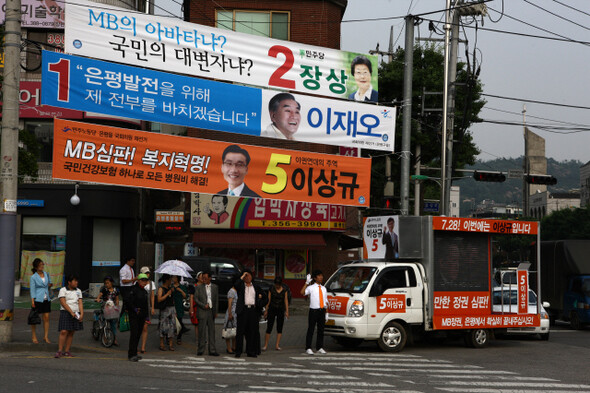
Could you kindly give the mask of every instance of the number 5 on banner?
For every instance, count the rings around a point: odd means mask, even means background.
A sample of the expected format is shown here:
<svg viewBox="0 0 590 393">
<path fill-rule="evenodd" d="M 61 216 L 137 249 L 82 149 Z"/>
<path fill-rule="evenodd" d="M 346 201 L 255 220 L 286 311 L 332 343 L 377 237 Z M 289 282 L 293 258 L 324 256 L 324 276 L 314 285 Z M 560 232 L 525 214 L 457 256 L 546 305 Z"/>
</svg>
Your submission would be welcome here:
<svg viewBox="0 0 590 393">
<path fill-rule="evenodd" d="M 270 158 L 268 166 L 265 174 L 276 177 L 276 182 L 272 184 L 264 182 L 261 189 L 264 192 L 268 194 L 277 194 L 281 192 L 286 188 L 288 177 L 287 172 L 282 168 L 278 167 L 279 164 L 290 164 L 291 160 L 291 156 L 283 154 L 273 153 Z"/>
<path fill-rule="evenodd" d="M 58 75 L 58 95 L 57 100 L 63 102 L 69 102 L 70 71 L 70 61 L 66 59 L 61 59 L 56 63 L 48 63 L 48 70 L 52 72 L 56 72 Z"/>
</svg>

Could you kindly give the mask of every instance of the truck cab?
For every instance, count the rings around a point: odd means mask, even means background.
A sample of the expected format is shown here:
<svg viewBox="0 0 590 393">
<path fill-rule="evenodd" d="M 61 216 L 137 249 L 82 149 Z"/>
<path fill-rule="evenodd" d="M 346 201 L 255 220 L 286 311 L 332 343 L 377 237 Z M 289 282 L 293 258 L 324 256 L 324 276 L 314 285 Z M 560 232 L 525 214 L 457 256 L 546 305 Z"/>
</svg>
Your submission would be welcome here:
<svg viewBox="0 0 590 393">
<path fill-rule="evenodd" d="M 586 324 L 590 324 L 590 275 L 581 275 L 577 276 L 569 277 L 568 289 L 564 294 L 564 304 L 563 302 L 564 315 L 569 316 L 570 323 L 572 328 L 578 330 L 583 328 Z"/>
<path fill-rule="evenodd" d="M 376 340 L 387 350 L 405 346 L 408 328 L 413 324 L 421 325 L 424 321 L 423 303 L 424 283 L 424 270 L 420 264 L 368 261 L 348 264 L 340 268 L 326 283 L 329 305 L 329 318 L 325 326 L 326 333 L 335 337 L 339 343 L 353 345 L 365 339 Z M 404 325 L 405 329 L 399 329 L 398 325 Z"/>
</svg>

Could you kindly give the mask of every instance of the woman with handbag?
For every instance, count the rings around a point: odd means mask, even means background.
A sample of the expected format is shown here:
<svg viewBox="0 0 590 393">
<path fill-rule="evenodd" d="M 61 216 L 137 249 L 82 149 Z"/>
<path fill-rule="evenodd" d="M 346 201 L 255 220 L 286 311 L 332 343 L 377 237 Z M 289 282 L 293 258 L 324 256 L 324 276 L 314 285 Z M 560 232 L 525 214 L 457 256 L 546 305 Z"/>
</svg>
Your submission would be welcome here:
<svg viewBox="0 0 590 393">
<path fill-rule="evenodd" d="M 237 314 L 236 315 L 237 292 L 234 286 L 227 292 L 228 307 L 226 311 L 224 323 L 222 333 L 222 337 L 225 338 L 226 344 L 226 352 L 229 354 L 235 354 L 236 342 Z"/>
<path fill-rule="evenodd" d="M 33 260 L 33 266 L 32 270 L 33 274 L 30 279 L 30 291 L 32 308 L 42 317 L 44 332 L 44 341 L 47 343 L 51 343 L 48 337 L 49 329 L 49 314 L 51 310 L 51 302 L 49 289 L 53 286 L 49 275 L 44 270 L 45 264 L 39 257 Z M 38 341 L 36 334 L 36 325 L 31 325 L 32 335 L 32 342 L 36 344 Z"/>
<path fill-rule="evenodd" d="M 281 350 L 280 343 L 283 327 L 284 319 L 289 317 L 289 313 L 287 292 L 283 286 L 281 277 L 276 277 L 274 281 L 274 286 L 268 291 L 268 301 L 264 315 L 264 318 L 267 319 L 267 326 L 265 339 L 265 343 L 262 349 L 264 351 L 267 349 L 271 333 L 273 329 L 275 317 L 277 322 L 277 333 L 275 349 L 277 350 Z"/>
<path fill-rule="evenodd" d="M 176 288 L 172 284 L 172 277 L 164 273 L 161 279 L 162 285 L 158 288 L 157 297 L 157 304 L 160 310 L 159 319 L 159 323 L 160 345 L 159 349 L 165 351 L 165 339 L 167 339 L 170 351 L 175 351 L 173 341 L 177 335 L 176 322 L 176 312 L 173 298 Z"/>
</svg>

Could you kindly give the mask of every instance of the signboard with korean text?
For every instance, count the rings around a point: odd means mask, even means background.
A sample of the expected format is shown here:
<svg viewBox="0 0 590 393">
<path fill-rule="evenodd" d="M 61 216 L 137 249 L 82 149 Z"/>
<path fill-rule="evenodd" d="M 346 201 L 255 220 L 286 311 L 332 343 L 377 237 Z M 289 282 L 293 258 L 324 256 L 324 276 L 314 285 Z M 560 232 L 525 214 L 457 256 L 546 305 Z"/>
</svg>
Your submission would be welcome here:
<svg viewBox="0 0 590 393">
<path fill-rule="evenodd" d="M 238 194 L 242 196 L 309 202 L 369 207 L 370 189 L 371 160 L 367 159 L 235 144 L 224 142 L 146 132 L 58 119 L 54 119 L 53 178 L 138 187 L 213 194 Z"/>
<path fill-rule="evenodd" d="M 290 94 L 178 75 L 51 52 L 43 51 L 43 75 L 42 104 L 156 122 L 265 137 L 351 147 L 390 151 L 394 149 L 395 108 L 366 105 L 350 101 L 333 100 L 307 96 Z"/>
<path fill-rule="evenodd" d="M 346 230 L 346 210 L 345 206 L 269 199 L 251 198 L 244 198 L 232 196 L 191 193 L 191 228 L 210 229 L 256 229 L 279 230 L 311 230 L 326 231 L 331 230 L 342 231 Z"/>
<path fill-rule="evenodd" d="M 336 296 L 328 295 L 328 314 L 347 315 L 347 305 L 350 298 L 346 296 Z"/>
<path fill-rule="evenodd" d="M 528 270 L 519 269 L 517 272 L 518 287 L 517 291 L 518 299 L 518 314 L 528 314 L 528 307 L 529 301 L 528 297 L 529 291 L 528 276 Z"/>
<path fill-rule="evenodd" d="M 389 216 L 385 216 L 365 217 L 363 229 L 363 259 L 383 258 L 391 259 L 399 257 L 399 243 L 398 220 L 398 216 L 393 215 Z"/>
<path fill-rule="evenodd" d="M 358 89 L 356 82 L 362 87 L 363 80 L 356 81 L 351 73 L 351 64 L 358 54 L 343 51 L 268 38 L 185 22 L 173 18 L 135 13 L 121 8 L 77 0 L 67 3 L 66 12 L 68 22 L 65 27 L 67 53 L 183 74 L 327 96 L 345 98 L 355 94 Z M 368 78 L 372 87 L 372 101 L 377 101 L 378 87 L 377 82 L 378 56 L 362 55 L 363 61 L 369 62 L 356 77 Z"/>
<path fill-rule="evenodd" d="M 84 116 L 84 112 L 76 110 L 67 109 L 45 105 L 41 105 L 41 81 L 20 81 L 19 102 L 19 118 L 51 118 L 58 117 L 76 119 L 82 119 Z M 2 115 L 0 112 L 0 118 Z"/>
<path fill-rule="evenodd" d="M 377 303 L 377 313 L 406 313 L 406 294 L 386 294 L 376 297 Z"/>
<path fill-rule="evenodd" d="M 437 230 L 467 232 L 494 233 L 503 234 L 515 234 L 530 235 L 537 234 L 538 226 L 538 222 L 500 220 L 486 219 L 460 218 L 438 217 L 433 217 L 433 229 Z"/>
<path fill-rule="evenodd" d="M 64 29 L 64 1 L 48 0 L 21 0 L 21 27 L 32 28 L 39 28 Z M 4 22 L 6 15 L 6 0 L 0 0 L 0 21 Z"/>
</svg>

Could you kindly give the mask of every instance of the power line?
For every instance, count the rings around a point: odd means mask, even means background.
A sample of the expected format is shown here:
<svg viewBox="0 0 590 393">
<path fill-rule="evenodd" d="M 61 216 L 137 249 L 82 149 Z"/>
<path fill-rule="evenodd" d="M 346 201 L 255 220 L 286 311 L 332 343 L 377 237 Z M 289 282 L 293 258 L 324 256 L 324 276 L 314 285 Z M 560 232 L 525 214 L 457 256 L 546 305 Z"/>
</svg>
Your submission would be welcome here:
<svg viewBox="0 0 590 393">
<path fill-rule="evenodd" d="M 583 28 L 587 30 L 590 30 L 590 28 L 571 20 L 553 12 L 546 9 L 538 5 L 533 3 L 528 0 L 523 0 L 524 2 L 541 10 L 549 14 L 559 18 L 566 21 Z"/>
<path fill-rule="evenodd" d="M 537 116 L 531 115 L 527 112 L 527 118 L 532 118 L 536 119 L 549 121 L 557 123 L 566 124 L 576 126 L 586 126 L 585 124 L 575 123 L 558 120 L 541 117 Z M 522 113 L 505 110 L 500 109 L 487 106 L 483 109 L 490 110 L 515 115 L 521 117 Z"/>
<path fill-rule="evenodd" d="M 590 109 L 590 107 L 586 106 L 582 106 L 566 104 L 551 102 L 546 101 L 534 100 L 523 98 L 510 97 L 490 94 L 481 93 L 482 96 L 484 96 L 501 99 L 516 101 L 533 103 L 563 107 L 577 109 Z"/>
<path fill-rule="evenodd" d="M 579 12 L 588 16 L 590 16 L 590 13 L 585 12 L 569 5 L 563 3 L 557 0 L 553 0 L 554 2 L 559 4 L 565 7 L 573 10 Z"/>
<path fill-rule="evenodd" d="M 527 123 L 526 126 L 528 128 L 534 128 L 549 132 L 560 134 L 570 134 L 584 132 L 590 132 L 590 127 L 575 127 L 555 126 L 536 124 Z M 522 122 L 505 121 L 501 120 L 482 119 L 481 122 L 486 123 L 501 125 L 512 126 L 523 126 Z"/>
</svg>

